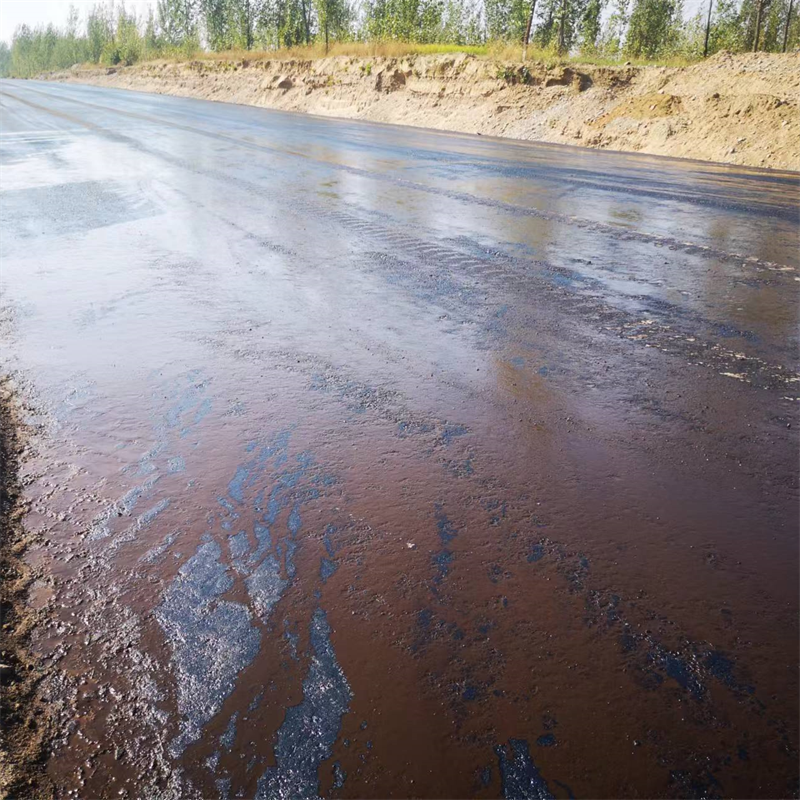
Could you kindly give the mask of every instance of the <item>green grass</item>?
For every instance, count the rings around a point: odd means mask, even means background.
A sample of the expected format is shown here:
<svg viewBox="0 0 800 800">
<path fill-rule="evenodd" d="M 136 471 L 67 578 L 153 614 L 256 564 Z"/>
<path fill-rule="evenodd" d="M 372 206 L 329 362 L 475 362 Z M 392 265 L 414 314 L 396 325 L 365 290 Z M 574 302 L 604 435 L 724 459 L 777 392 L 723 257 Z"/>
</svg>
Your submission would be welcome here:
<svg viewBox="0 0 800 800">
<path fill-rule="evenodd" d="M 376 41 L 372 42 L 333 42 L 326 53 L 324 44 L 320 43 L 277 50 L 232 50 L 217 52 L 198 51 L 191 55 L 181 52 L 159 57 L 156 61 L 180 62 L 190 60 L 237 62 L 250 62 L 264 60 L 311 60 L 340 56 L 365 59 L 380 58 L 399 58 L 418 55 L 468 54 L 476 57 L 509 62 L 522 63 L 522 47 L 518 44 L 495 42 L 484 45 L 422 44 L 393 41 Z M 676 67 L 687 66 L 698 61 L 680 56 L 672 56 L 651 60 L 622 57 L 614 58 L 598 53 L 587 53 L 575 55 L 560 54 L 555 50 L 532 47 L 528 48 L 526 61 L 544 63 L 548 68 L 562 65 L 577 64 L 604 66 L 619 66 L 628 63 L 634 66 L 667 66 Z"/>
</svg>

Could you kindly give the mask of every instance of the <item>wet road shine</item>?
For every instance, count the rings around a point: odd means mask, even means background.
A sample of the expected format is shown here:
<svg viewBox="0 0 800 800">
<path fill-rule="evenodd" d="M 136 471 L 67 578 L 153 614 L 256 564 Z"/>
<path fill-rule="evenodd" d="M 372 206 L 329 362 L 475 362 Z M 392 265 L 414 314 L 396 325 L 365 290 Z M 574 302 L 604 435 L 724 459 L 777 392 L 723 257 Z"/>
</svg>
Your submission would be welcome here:
<svg viewBox="0 0 800 800">
<path fill-rule="evenodd" d="M 799 175 L 322 119 L 243 107 L 77 86 L 1 81 L 2 369 L 14 374 L 37 429 L 25 474 L 37 580 L 30 599 L 51 621 L 35 635 L 35 650 L 53 669 L 43 688 L 62 722 L 48 770 L 63 798 L 425 798 L 796 797 L 798 792 L 798 211 Z"/>
</svg>

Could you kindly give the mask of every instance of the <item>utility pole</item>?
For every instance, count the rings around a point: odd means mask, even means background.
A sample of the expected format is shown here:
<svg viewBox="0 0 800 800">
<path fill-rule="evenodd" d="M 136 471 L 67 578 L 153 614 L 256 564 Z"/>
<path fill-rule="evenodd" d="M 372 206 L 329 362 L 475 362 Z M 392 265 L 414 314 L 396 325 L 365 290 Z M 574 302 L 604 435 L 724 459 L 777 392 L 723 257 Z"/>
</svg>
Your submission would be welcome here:
<svg viewBox="0 0 800 800">
<path fill-rule="evenodd" d="M 789 32 L 791 16 L 793 8 L 793 0 L 789 0 L 789 5 L 786 18 L 785 25 L 783 43 L 782 52 L 786 53 L 787 49 Z"/>
<path fill-rule="evenodd" d="M 705 38 L 704 47 L 703 57 L 706 58 L 708 54 L 708 48 L 712 14 L 713 0 L 709 0 L 707 23 L 705 34 Z"/>
<path fill-rule="evenodd" d="M 523 48 L 522 59 L 524 62 L 527 58 L 527 51 L 530 39 L 531 32 L 534 15 L 535 12 L 536 0 L 531 0 L 531 5 L 525 33 L 523 41 Z"/>
<path fill-rule="evenodd" d="M 757 51 L 760 37 L 763 7 L 764 0 L 758 0 L 757 8 L 756 27 L 753 48 L 753 52 Z"/>
</svg>

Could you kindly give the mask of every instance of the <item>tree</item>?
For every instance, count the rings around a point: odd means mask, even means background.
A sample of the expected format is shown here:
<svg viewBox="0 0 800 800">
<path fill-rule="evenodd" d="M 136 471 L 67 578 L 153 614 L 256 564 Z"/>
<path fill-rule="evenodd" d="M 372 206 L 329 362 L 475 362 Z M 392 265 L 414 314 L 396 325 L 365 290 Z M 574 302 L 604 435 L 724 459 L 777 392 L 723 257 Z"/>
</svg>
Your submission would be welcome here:
<svg viewBox="0 0 800 800">
<path fill-rule="evenodd" d="M 7 77 L 11 75 L 12 65 L 12 58 L 11 49 L 7 43 L 3 41 L 0 41 L 0 77 Z"/>
<path fill-rule="evenodd" d="M 483 39 L 481 8 L 468 0 L 445 0 L 440 29 L 440 42 L 458 45 L 472 45 L 480 43 Z"/>
<path fill-rule="evenodd" d="M 226 0 L 201 0 L 201 12 L 204 19 L 206 40 L 209 47 L 216 51 L 230 49 L 230 44 L 226 6 Z"/>
<path fill-rule="evenodd" d="M 762 41 L 762 49 L 769 51 L 780 51 L 784 50 L 783 41 L 787 31 L 787 22 L 791 25 L 790 10 L 792 5 L 791 0 L 771 0 L 764 14 Z"/>
<path fill-rule="evenodd" d="M 653 58 L 672 49 L 679 38 L 682 21 L 682 8 L 679 0 L 637 0 L 631 13 L 624 51 L 629 55 L 635 57 Z"/>
<path fill-rule="evenodd" d="M 616 0 L 616 5 L 607 22 L 601 34 L 600 49 L 608 54 L 615 57 L 621 53 L 628 27 L 629 19 L 629 0 Z"/>
<path fill-rule="evenodd" d="M 309 42 L 311 37 L 311 21 L 309 17 L 310 10 L 305 0 L 265 0 L 261 7 L 258 19 L 256 23 L 256 35 L 259 41 L 269 48 L 291 47 Z"/>
<path fill-rule="evenodd" d="M 535 8 L 530 0 L 485 0 L 484 4 L 488 38 L 515 41 L 519 42 L 524 40 L 527 27 L 527 22 Z"/>
<path fill-rule="evenodd" d="M 587 0 L 540 0 L 543 20 L 537 29 L 534 38 L 538 45 L 543 48 L 554 48 L 561 52 L 569 51 L 578 43 L 581 21 L 584 16 Z"/>
<path fill-rule="evenodd" d="M 88 43 L 87 47 L 89 59 L 95 63 L 99 63 L 104 50 L 113 37 L 111 9 L 99 4 L 92 7 L 87 18 L 87 35 Z"/>
<path fill-rule="evenodd" d="M 582 51 L 587 52 L 593 52 L 597 50 L 601 31 L 601 19 L 603 11 L 603 0 L 588 0 L 584 6 L 580 29 L 580 46 Z"/>
<path fill-rule="evenodd" d="M 56 31 L 57 43 L 56 47 L 57 53 L 55 60 L 59 66 L 71 66 L 86 60 L 87 56 L 84 38 L 80 35 L 80 18 L 78 10 L 74 5 L 70 5 L 66 24 L 63 33 Z"/>
<path fill-rule="evenodd" d="M 708 53 L 709 42 L 711 22 L 713 5 L 713 0 L 708 0 L 708 12 L 705 32 L 704 41 L 703 58 L 707 57 Z"/>
<path fill-rule="evenodd" d="M 743 49 L 745 41 L 742 28 L 740 22 L 739 11 L 736 0 L 714 0 L 714 7 L 709 34 L 708 54 L 711 55 L 723 49 L 737 51 Z"/>
<path fill-rule="evenodd" d="M 755 32 L 753 38 L 753 44 L 752 49 L 754 52 L 758 50 L 760 41 L 761 30 L 765 6 L 767 4 L 767 0 L 756 0 L 756 13 Z"/>
<path fill-rule="evenodd" d="M 328 52 L 329 44 L 332 39 L 339 41 L 350 38 L 350 29 L 353 19 L 353 10 L 346 0 L 314 0 L 319 34 L 325 43 L 325 52 Z"/>
<path fill-rule="evenodd" d="M 362 0 L 158 0 L 155 14 L 151 7 L 146 17 L 139 18 L 118 0 L 109 0 L 91 7 L 83 24 L 76 7 L 71 7 L 64 28 L 19 26 L 10 45 L 0 49 L 0 73 L 27 77 L 84 61 L 131 64 L 169 50 L 191 54 L 202 44 L 213 50 L 292 47 L 322 40 L 327 48 L 332 42 L 353 39 L 382 39 L 424 43 L 439 42 L 466 45 L 493 39 L 523 43 L 523 57 L 529 40 L 564 53 L 579 50 L 586 54 L 598 52 L 614 57 L 622 55 L 652 59 L 679 52 L 695 56 L 712 54 L 722 49 L 737 51 L 760 49 L 776 51 L 796 46 L 800 40 L 800 22 L 792 0 L 703 0 L 704 6 L 691 20 L 683 21 L 681 0 L 613 0 L 612 9 L 606 9 L 606 0 L 363 0 L 364 6 L 355 7 Z"/>
<path fill-rule="evenodd" d="M 129 65 L 136 63 L 142 56 L 143 42 L 139 32 L 137 18 L 133 12 L 128 13 L 123 4 L 119 7 L 114 39 L 115 45 L 114 58 L 116 59 L 114 63 Z"/>
<path fill-rule="evenodd" d="M 157 55 L 161 49 L 157 31 L 155 15 L 152 7 L 149 7 L 147 19 L 145 25 L 143 40 L 143 54 L 145 58 L 151 58 Z"/>
<path fill-rule="evenodd" d="M 392 39 L 401 41 L 425 43 L 434 42 L 441 38 L 445 13 L 444 0 L 368 0 L 365 12 L 365 28 L 366 38 L 383 39 Z"/>
<path fill-rule="evenodd" d="M 158 0 L 157 9 L 158 28 L 160 37 L 167 46 L 174 48 L 181 48 L 188 52 L 198 46 L 198 6 L 196 0 Z"/>
</svg>

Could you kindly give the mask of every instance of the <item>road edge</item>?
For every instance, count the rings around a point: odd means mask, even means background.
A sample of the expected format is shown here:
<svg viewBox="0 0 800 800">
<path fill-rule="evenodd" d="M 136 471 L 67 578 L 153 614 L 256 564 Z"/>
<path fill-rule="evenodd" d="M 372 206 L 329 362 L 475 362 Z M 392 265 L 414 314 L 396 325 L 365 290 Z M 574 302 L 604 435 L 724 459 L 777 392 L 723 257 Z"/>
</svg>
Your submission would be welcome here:
<svg viewBox="0 0 800 800">
<path fill-rule="evenodd" d="M 27 648 L 39 615 L 28 607 L 28 598 L 34 574 L 23 558 L 32 538 L 24 525 L 26 508 L 19 471 L 24 458 L 27 429 L 23 422 L 17 390 L 8 376 L 0 376 L 0 620 L 2 624 L 2 644 L 0 648 L 0 713 L 3 723 L 0 733 L 0 797 L 13 797 L 19 800 L 53 798 L 54 790 L 44 771 L 54 730 L 53 716 L 38 695 L 38 688 L 46 672 Z"/>
<path fill-rule="evenodd" d="M 683 67 L 517 62 L 477 58 L 466 53 L 375 58 L 336 56 L 317 59 L 280 59 L 261 52 L 248 58 L 197 58 L 180 61 L 155 60 L 127 66 L 80 66 L 40 75 L 40 79 L 228 103 L 343 120 L 355 120 L 451 133 L 474 134 L 517 142 L 532 142 L 723 164 L 739 168 L 798 172 L 797 143 L 800 137 L 795 90 L 800 84 L 793 76 L 798 58 L 791 54 L 733 54 L 722 52 L 703 62 Z"/>
</svg>

